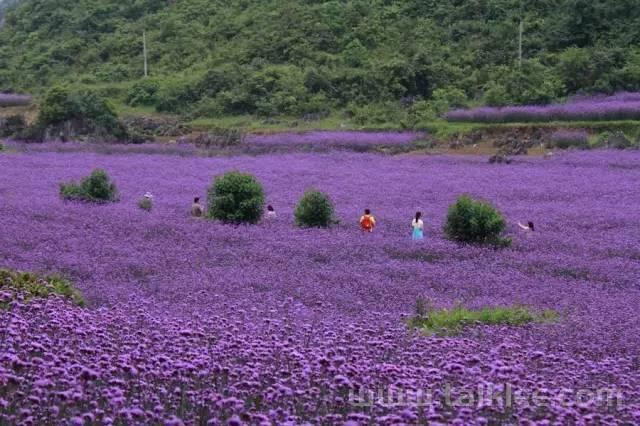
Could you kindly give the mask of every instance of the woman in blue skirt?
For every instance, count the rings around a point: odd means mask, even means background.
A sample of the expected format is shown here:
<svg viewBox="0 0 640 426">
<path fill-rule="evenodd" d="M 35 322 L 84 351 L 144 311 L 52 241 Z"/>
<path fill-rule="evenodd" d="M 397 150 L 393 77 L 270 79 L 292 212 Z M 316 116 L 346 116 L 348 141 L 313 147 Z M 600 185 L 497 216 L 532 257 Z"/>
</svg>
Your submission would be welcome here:
<svg viewBox="0 0 640 426">
<path fill-rule="evenodd" d="M 424 237 L 423 233 L 424 225 L 423 221 L 421 219 L 422 214 L 419 210 L 416 214 L 415 217 L 412 221 L 411 225 L 412 229 L 412 239 L 415 240 L 422 240 Z"/>
</svg>

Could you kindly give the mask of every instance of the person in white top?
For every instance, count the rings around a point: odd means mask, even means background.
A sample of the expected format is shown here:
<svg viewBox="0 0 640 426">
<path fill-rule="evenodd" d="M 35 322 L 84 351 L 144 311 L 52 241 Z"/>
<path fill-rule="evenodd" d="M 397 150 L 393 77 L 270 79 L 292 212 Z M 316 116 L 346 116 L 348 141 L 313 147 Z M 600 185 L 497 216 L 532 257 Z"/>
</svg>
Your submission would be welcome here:
<svg viewBox="0 0 640 426">
<path fill-rule="evenodd" d="M 267 210 L 265 218 L 270 221 L 276 219 L 277 215 L 272 205 L 268 205 L 267 208 Z"/>
<path fill-rule="evenodd" d="M 518 225 L 523 231 L 528 232 L 534 232 L 535 230 L 534 223 L 530 221 L 526 224 L 528 225 L 523 225 L 522 223 L 518 222 Z"/>
<path fill-rule="evenodd" d="M 411 225 L 412 229 L 412 239 L 415 240 L 422 240 L 424 237 L 423 231 L 424 227 L 424 223 L 421 219 L 422 214 L 419 210 L 416 214 L 415 217 L 412 221 Z"/>
</svg>

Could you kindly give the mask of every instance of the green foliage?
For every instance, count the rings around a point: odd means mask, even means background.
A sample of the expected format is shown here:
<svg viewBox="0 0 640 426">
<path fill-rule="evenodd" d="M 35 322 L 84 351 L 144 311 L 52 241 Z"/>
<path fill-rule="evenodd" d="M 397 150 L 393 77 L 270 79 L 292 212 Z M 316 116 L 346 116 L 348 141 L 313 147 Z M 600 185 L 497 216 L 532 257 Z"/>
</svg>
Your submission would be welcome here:
<svg viewBox="0 0 640 426">
<path fill-rule="evenodd" d="M 444 231 L 449 239 L 465 243 L 486 244 L 497 246 L 506 246 L 510 245 L 511 241 L 502 237 L 501 235 L 505 228 L 506 223 L 499 211 L 493 206 L 487 202 L 475 200 L 465 195 L 459 198 L 449 209 L 444 227 Z"/>
<path fill-rule="evenodd" d="M 455 87 L 446 87 L 448 88 L 437 89 L 433 92 L 432 97 L 433 98 L 432 103 L 436 114 L 441 115 L 450 110 L 451 109 L 465 107 L 468 101 L 465 93 L 461 90 Z"/>
<path fill-rule="evenodd" d="M 84 201 L 98 203 L 114 202 L 118 200 L 118 194 L 116 186 L 111 180 L 105 171 L 101 169 L 95 169 L 90 176 L 83 178 L 79 184 L 75 183 L 64 183 L 60 185 L 60 194 L 63 199 Z"/>
<path fill-rule="evenodd" d="M 49 129 L 72 128 L 72 136 L 85 135 L 110 136 L 117 139 L 126 139 L 127 135 L 125 128 L 119 121 L 114 109 L 106 100 L 93 91 L 72 91 L 69 87 L 57 86 L 49 90 L 40 104 L 39 114 L 37 120 L 36 127 L 43 130 Z"/>
<path fill-rule="evenodd" d="M 24 299 L 28 300 L 34 298 L 46 298 L 57 295 L 67 299 L 80 306 L 84 306 L 84 301 L 81 294 L 74 288 L 70 282 L 57 275 L 40 276 L 32 273 L 11 271 L 6 269 L 0 269 L 0 290 L 9 291 L 15 297 L 19 296 Z"/>
<path fill-rule="evenodd" d="M 142 197 L 138 202 L 138 207 L 142 210 L 150 213 L 153 207 L 153 202 L 151 198 L 146 197 Z"/>
<path fill-rule="evenodd" d="M 38 122 L 43 126 L 60 124 L 61 123 L 72 120 L 77 117 L 79 108 L 75 103 L 70 90 L 66 87 L 57 86 L 50 89 L 46 94 L 39 106 Z"/>
<path fill-rule="evenodd" d="M 328 227 L 335 222 L 334 214 L 335 210 L 332 202 L 328 195 L 315 189 L 308 189 L 305 193 L 296 206 L 294 214 L 297 225 L 301 227 L 319 227 L 324 228 Z"/>
<path fill-rule="evenodd" d="M 156 109 L 160 112 L 167 112 L 179 114 L 185 113 L 191 105 L 199 100 L 199 97 L 195 83 L 190 80 L 164 80 L 161 85 L 156 96 Z"/>
<path fill-rule="evenodd" d="M 484 88 L 483 102 L 485 105 L 499 107 L 508 105 L 514 102 L 504 86 L 496 82 L 489 82 Z"/>
<path fill-rule="evenodd" d="M 354 122 L 359 125 L 381 125 L 390 122 L 398 122 L 402 119 L 403 115 L 398 106 L 391 103 L 385 103 L 383 104 L 370 104 L 362 106 L 351 105 L 347 110 L 353 117 Z"/>
<path fill-rule="evenodd" d="M 127 97 L 126 101 L 128 105 L 134 106 L 147 105 L 155 105 L 157 102 L 157 95 L 160 88 L 160 83 L 154 79 L 143 79 L 133 84 L 127 93 Z"/>
<path fill-rule="evenodd" d="M 370 121 L 380 122 L 379 109 L 390 108 L 389 121 L 396 120 L 397 105 L 406 98 L 421 102 L 408 114 L 407 123 L 422 122 L 442 114 L 447 107 L 483 102 L 498 106 L 509 103 L 547 103 L 573 93 L 640 89 L 640 27 L 629 3 L 616 0 L 566 0 L 531 2 L 516 0 L 484 0 L 471 3 L 462 1 L 402 0 L 301 1 L 249 0 L 228 2 L 143 0 L 124 3 L 118 0 L 59 0 L 55 1 L 23 0 L 7 10 L 0 33 L 0 87 L 37 94 L 54 85 L 71 84 L 94 85 L 104 95 L 137 106 L 153 106 L 159 111 L 184 115 L 192 118 L 224 115 L 303 116 L 355 105 L 363 111 L 370 106 L 377 116 Z M 43 117 L 48 123 L 69 121 L 72 109 L 63 107 L 68 97 L 52 93 L 54 106 Z M 151 78 L 142 80 L 141 48 L 142 28 L 146 28 Z M 518 24 L 524 22 L 522 68 L 518 64 Z"/>
<path fill-rule="evenodd" d="M 459 306 L 449 309 L 435 309 L 423 299 L 419 298 L 416 304 L 416 315 L 409 319 L 409 326 L 413 328 L 419 328 L 429 335 L 453 335 L 460 334 L 467 327 L 480 325 L 489 326 L 508 326 L 517 327 L 532 323 L 544 323 L 556 321 L 558 317 L 557 312 L 550 310 L 545 310 L 541 312 L 536 312 L 522 306 L 512 307 L 501 307 L 485 308 L 478 310 L 472 310 Z"/>
<path fill-rule="evenodd" d="M 209 218 L 220 220 L 227 223 L 233 223 L 237 224 L 244 223 L 255 224 L 259 222 L 263 214 L 264 202 L 264 194 L 262 186 L 255 177 L 249 174 L 233 171 L 217 177 L 207 191 L 208 210 L 207 214 Z"/>
<path fill-rule="evenodd" d="M 543 64 L 537 59 L 533 59 L 523 61 L 522 67 L 516 67 L 498 66 L 491 71 L 491 76 L 494 81 L 490 81 L 489 89 L 493 89 L 493 96 L 499 95 L 499 103 L 533 104 L 547 104 L 557 99 L 565 93 L 565 87 L 563 81 L 554 74 L 551 69 Z"/>
</svg>

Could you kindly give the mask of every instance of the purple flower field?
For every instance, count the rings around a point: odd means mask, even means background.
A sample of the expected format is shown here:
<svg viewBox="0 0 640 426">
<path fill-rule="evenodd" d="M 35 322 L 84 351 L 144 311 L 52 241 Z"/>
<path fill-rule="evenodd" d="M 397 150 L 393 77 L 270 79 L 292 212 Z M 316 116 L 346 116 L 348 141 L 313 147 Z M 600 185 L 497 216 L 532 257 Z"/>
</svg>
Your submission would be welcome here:
<svg viewBox="0 0 640 426">
<path fill-rule="evenodd" d="M 24 106 L 30 104 L 32 99 L 30 96 L 10 93 L 0 93 L 0 107 Z"/>
<path fill-rule="evenodd" d="M 491 166 L 481 157 L 401 156 L 343 153 L 217 158 L 138 154 L 106 155 L 91 153 L 13 153 L 0 155 L 0 267 L 64 274 L 81 290 L 89 306 L 83 309 L 57 299 L 12 303 L 0 313 L 0 424 L 197 424 L 201 425 L 280 424 L 632 424 L 640 422 L 640 189 L 640 152 L 589 151 L 559 154 L 549 159 L 523 158 L 507 167 Z M 554 309 L 561 315 L 558 322 L 520 327 L 472 327 L 459 337 L 429 337 L 408 330 L 403 322 L 421 295 L 439 307 L 524 305 L 534 309 Z M 233 169 L 254 173 L 264 185 L 268 201 L 279 214 L 275 222 L 249 227 L 228 226 L 188 217 L 193 196 L 203 196 L 212 176 Z M 505 250 L 460 246 L 444 239 L 441 229 L 448 205 L 464 192 L 493 201 L 507 217 L 514 246 Z M 63 202 L 58 197 L 58 182 L 79 179 L 97 166 L 107 170 L 119 186 L 121 202 L 102 206 Z M 331 230 L 303 230 L 293 227 L 293 205 L 309 185 L 330 193 L 342 223 Z M 375 234 L 361 234 L 356 225 L 363 208 L 370 207 L 379 220 Z M 424 211 L 425 241 L 412 242 L 409 225 L 416 209 Z M 147 190 L 154 194 L 154 211 L 142 212 L 135 203 Z M 517 221 L 535 221 L 536 233 L 521 233 Z M 513 393 L 508 401 L 495 395 L 506 386 Z M 397 394 L 415 400 L 398 401 Z"/>
<path fill-rule="evenodd" d="M 482 107 L 470 109 L 462 109 L 450 111 L 446 115 L 446 120 L 454 122 L 472 122 L 495 123 L 520 122 L 584 121 L 615 120 L 640 120 L 640 93 L 633 93 L 625 92 L 610 96 L 575 97 L 565 104 L 535 105 L 496 107 Z"/>
<path fill-rule="evenodd" d="M 423 133 L 407 131 L 401 132 L 374 132 L 352 131 L 311 131 L 298 133 L 293 132 L 265 134 L 257 134 L 249 136 L 248 141 L 251 144 L 262 145 L 281 145 L 285 146 L 296 145 L 327 146 L 356 146 L 379 145 L 396 145 L 407 144 L 423 137 Z"/>
</svg>

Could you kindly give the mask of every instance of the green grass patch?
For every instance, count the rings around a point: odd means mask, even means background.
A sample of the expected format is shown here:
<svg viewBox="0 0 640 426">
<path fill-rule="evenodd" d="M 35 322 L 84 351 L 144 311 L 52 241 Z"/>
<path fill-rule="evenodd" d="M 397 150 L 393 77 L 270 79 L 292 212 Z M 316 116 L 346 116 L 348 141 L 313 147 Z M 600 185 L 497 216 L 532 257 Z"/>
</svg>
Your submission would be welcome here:
<svg viewBox="0 0 640 426">
<path fill-rule="evenodd" d="M 419 328 L 429 335 L 455 335 L 461 333 L 465 328 L 475 326 L 510 326 L 517 327 L 532 323 L 545 323 L 557 321 L 558 315 L 555 311 L 547 310 L 536 312 L 524 306 L 483 308 L 479 310 L 472 310 L 459 306 L 449 309 L 430 309 L 424 301 L 418 301 L 415 315 L 409 319 L 409 326 L 413 328 Z"/>
<path fill-rule="evenodd" d="M 640 121 L 634 120 L 591 121 L 564 121 L 542 122 L 510 123 L 490 123 L 468 122 L 448 122 L 444 120 L 434 121 L 435 122 L 422 123 L 419 127 L 424 129 L 437 138 L 446 138 L 458 134 L 464 134 L 479 130 L 488 129 L 547 128 L 578 128 L 595 131 L 623 131 L 635 135 L 640 129 Z"/>
<path fill-rule="evenodd" d="M 23 296 L 26 301 L 35 298 L 47 298 L 54 295 L 58 295 L 68 299 L 78 306 L 84 306 L 85 302 L 79 291 L 75 289 L 69 281 L 58 275 L 51 275 L 41 276 L 33 273 L 25 272 L 18 272 L 5 269 L 0 269 L 0 291 L 8 291 L 15 296 L 19 294 Z"/>
</svg>

